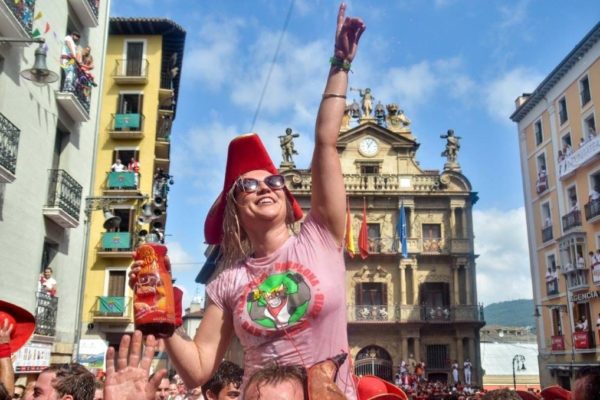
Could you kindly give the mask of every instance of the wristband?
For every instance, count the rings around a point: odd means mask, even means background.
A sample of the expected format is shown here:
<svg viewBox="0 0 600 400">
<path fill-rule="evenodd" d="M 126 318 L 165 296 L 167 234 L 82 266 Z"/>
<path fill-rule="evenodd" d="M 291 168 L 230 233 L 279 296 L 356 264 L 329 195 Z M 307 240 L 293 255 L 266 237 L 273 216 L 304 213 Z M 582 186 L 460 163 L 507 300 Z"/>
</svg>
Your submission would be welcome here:
<svg viewBox="0 0 600 400">
<path fill-rule="evenodd" d="M 346 99 L 346 95 L 333 93 L 325 93 L 322 95 L 322 99 L 324 100 L 330 98 L 337 98 Z"/>
<path fill-rule="evenodd" d="M 351 63 L 345 60 L 335 57 L 331 57 L 329 61 L 332 66 L 340 70 L 347 72 L 351 70 Z"/>
<path fill-rule="evenodd" d="M 0 358 L 7 358 L 11 357 L 11 351 L 10 344 L 8 343 L 0 343 Z"/>
</svg>

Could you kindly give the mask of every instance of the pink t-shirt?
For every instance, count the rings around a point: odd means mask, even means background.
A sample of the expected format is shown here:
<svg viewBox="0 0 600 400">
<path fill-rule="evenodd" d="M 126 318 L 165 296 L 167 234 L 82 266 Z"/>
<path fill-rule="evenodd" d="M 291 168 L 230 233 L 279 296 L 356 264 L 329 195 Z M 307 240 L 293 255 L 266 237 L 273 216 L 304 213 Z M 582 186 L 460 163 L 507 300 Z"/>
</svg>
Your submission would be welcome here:
<svg viewBox="0 0 600 400">
<path fill-rule="evenodd" d="M 271 255 L 261 258 L 249 258 L 221 272 L 207 287 L 207 294 L 215 304 L 232 315 L 235 330 L 244 350 L 244 382 L 256 370 L 273 361 L 283 365 L 303 365 L 308 367 L 320 361 L 348 351 L 345 287 L 345 267 L 342 250 L 325 226 L 309 214 L 305 220 L 298 235 L 290 237 L 281 248 Z M 349 368 L 350 360 L 349 355 L 338 373 L 336 383 L 350 400 L 357 399 Z"/>
</svg>

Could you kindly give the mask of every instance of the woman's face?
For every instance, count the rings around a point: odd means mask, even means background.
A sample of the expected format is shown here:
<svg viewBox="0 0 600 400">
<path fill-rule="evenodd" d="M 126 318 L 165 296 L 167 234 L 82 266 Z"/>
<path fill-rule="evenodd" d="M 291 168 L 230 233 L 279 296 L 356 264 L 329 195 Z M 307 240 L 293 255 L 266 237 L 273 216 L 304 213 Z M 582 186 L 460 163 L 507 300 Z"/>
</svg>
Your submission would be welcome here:
<svg viewBox="0 0 600 400">
<path fill-rule="evenodd" d="M 236 188 L 235 199 L 236 197 L 238 215 L 240 219 L 241 226 L 246 230 L 251 227 L 254 223 L 267 221 L 276 224 L 280 223 L 285 224 L 287 209 L 286 195 L 284 189 L 271 189 L 263 180 L 273 174 L 264 170 L 255 170 L 242 175 L 241 178 L 250 178 L 258 180 L 259 184 L 258 189 L 254 192 L 248 193 Z"/>
</svg>

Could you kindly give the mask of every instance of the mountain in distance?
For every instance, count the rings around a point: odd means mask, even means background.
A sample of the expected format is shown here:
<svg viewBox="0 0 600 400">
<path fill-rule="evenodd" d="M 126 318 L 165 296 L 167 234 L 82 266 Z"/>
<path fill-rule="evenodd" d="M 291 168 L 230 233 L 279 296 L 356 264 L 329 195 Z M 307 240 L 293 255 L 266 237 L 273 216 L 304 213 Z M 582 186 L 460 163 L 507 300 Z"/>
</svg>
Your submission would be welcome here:
<svg viewBox="0 0 600 400">
<path fill-rule="evenodd" d="M 521 299 L 515 300 L 494 303 L 490 304 L 484 307 L 484 312 L 485 320 L 487 325 L 495 325 L 519 327 L 530 327 L 534 328 L 536 323 L 534 315 L 534 304 L 532 299 Z"/>
</svg>

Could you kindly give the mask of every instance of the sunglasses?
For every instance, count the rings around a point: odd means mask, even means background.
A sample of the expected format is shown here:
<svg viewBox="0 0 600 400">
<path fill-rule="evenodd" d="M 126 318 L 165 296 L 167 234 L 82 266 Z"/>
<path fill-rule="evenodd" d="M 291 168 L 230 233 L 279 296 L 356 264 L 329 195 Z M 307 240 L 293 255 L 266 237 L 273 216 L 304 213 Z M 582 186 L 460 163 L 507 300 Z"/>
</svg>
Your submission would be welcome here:
<svg viewBox="0 0 600 400">
<path fill-rule="evenodd" d="M 236 183 L 236 187 L 241 191 L 248 193 L 253 193 L 259 190 L 260 182 L 264 182 L 270 189 L 275 190 L 279 190 L 285 188 L 285 178 L 281 175 L 271 175 L 266 177 L 261 181 L 256 179 L 250 178 L 239 178 Z"/>
</svg>

